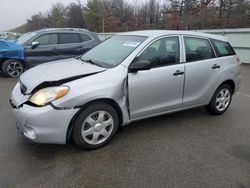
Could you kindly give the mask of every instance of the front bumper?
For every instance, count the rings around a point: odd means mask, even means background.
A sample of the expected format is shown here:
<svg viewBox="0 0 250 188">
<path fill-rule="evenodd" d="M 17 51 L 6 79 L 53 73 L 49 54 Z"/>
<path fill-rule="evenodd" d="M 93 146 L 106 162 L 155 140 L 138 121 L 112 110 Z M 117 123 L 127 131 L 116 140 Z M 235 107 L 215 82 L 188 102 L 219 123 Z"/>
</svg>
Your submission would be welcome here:
<svg viewBox="0 0 250 188">
<path fill-rule="evenodd" d="M 33 141 L 39 143 L 63 144 L 67 143 L 66 142 L 67 131 L 71 120 L 78 110 L 78 109 L 57 110 L 49 105 L 44 107 L 35 107 L 25 104 L 18 108 L 13 104 L 11 99 L 12 112 L 13 111 L 16 122 L 16 125 L 19 130 L 24 136 Z"/>
<path fill-rule="evenodd" d="M 13 113 L 15 118 L 17 127 L 24 136 L 33 141 L 39 143 L 65 144 L 66 140 L 67 130 L 71 120 L 76 113 L 80 109 L 72 109 L 58 110 L 49 105 L 42 107 L 34 107 L 24 103 L 28 100 L 30 96 L 22 94 L 20 87 L 20 82 L 15 87 L 12 92 L 10 101 L 12 108 Z"/>
</svg>

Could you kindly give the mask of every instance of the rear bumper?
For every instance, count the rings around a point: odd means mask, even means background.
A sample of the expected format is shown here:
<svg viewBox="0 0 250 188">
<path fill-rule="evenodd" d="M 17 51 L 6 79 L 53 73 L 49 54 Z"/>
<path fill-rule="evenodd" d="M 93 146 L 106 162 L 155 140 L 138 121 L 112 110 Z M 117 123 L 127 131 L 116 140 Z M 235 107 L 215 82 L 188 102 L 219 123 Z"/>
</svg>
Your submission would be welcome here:
<svg viewBox="0 0 250 188">
<path fill-rule="evenodd" d="M 243 76 L 239 75 L 235 78 L 234 83 L 235 81 L 235 88 L 234 93 L 238 92 L 241 84 L 242 77 Z"/>
<path fill-rule="evenodd" d="M 24 136 L 33 141 L 39 143 L 63 144 L 65 144 L 66 140 L 67 130 L 71 120 L 75 114 L 79 109 L 56 110 L 49 105 L 44 107 L 33 107 L 25 104 L 20 108 L 14 108 L 12 103 L 12 108 L 14 116 L 16 121 L 16 125 L 18 129 Z"/>
</svg>

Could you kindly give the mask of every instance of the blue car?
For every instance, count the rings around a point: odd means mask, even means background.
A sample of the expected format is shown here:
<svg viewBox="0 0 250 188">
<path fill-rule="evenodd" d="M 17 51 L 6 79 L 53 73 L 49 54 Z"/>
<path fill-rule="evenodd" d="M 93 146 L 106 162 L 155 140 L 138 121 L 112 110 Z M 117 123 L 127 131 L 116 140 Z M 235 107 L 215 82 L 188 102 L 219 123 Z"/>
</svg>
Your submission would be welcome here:
<svg viewBox="0 0 250 188">
<path fill-rule="evenodd" d="M 24 65 L 23 67 L 24 62 L 24 58 L 23 47 L 15 42 L 14 42 L 10 40 L 0 40 L 0 68 L 1 68 L 4 75 L 12 77 L 18 77 L 24 70 Z"/>
</svg>

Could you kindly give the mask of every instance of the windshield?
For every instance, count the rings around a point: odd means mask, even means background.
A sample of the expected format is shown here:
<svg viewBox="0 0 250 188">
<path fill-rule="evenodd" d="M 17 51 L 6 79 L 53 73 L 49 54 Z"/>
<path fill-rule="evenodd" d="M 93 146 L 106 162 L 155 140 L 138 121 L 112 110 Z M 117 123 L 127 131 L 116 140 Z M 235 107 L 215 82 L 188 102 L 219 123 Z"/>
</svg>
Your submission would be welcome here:
<svg viewBox="0 0 250 188">
<path fill-rule="evenodd" d="M 101 66 L 109 68 L 109 67 L 113 67 L 119 64 L 143 42 L 146 38 L 147 37 L 139 36 L 121 36 L 117 35 L 105 41 L 88 52 L 81 57 L 82 61 L 93 62 Z"/>
<path fill-rule="evenodd" d="M 36 32 L 29 32 L 31 33 L 27 33 L 23 35 L 17 39 L 17 43 L 21 45 L 25 44 L 25 43 L 37 34 Z"/>
</svg>

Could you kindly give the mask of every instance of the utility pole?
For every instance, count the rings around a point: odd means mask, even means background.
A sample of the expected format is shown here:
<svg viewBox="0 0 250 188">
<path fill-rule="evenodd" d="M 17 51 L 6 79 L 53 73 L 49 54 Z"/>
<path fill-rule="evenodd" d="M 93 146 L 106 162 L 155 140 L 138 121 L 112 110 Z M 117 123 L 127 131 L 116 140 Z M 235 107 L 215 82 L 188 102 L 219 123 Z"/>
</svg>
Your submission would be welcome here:
<svg viewBox="0 0 250 188">
<path fill-rule="evenodd" d="M 102 21 L 102 33 L 106 32 L 105 31 L 105 21 L 103 16 Z"/>
</svg>

